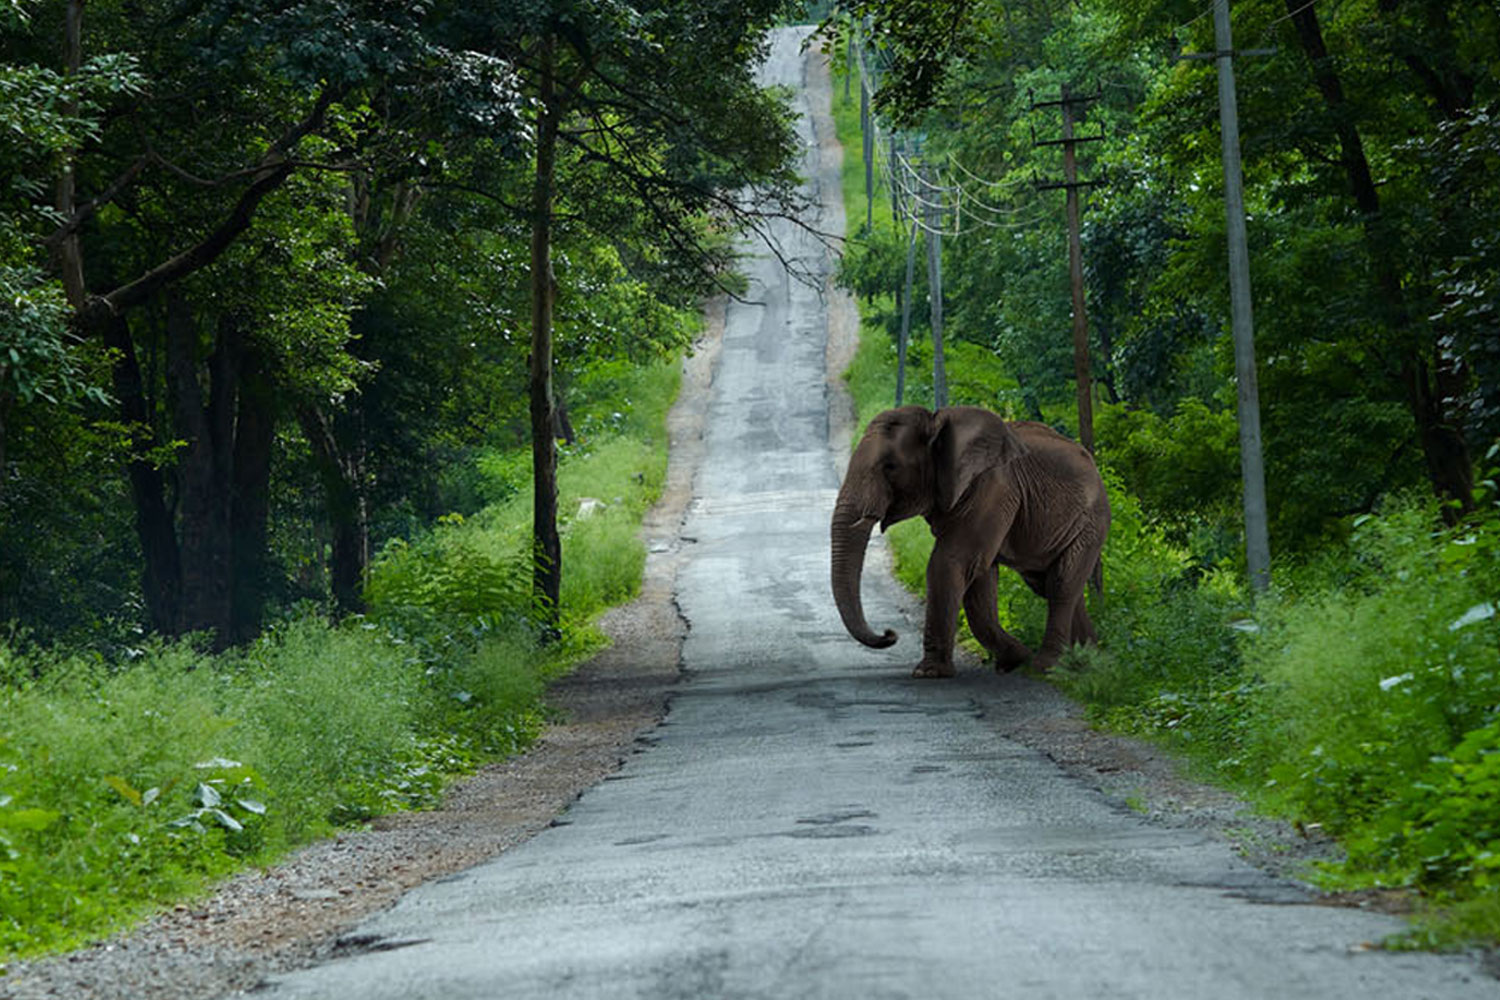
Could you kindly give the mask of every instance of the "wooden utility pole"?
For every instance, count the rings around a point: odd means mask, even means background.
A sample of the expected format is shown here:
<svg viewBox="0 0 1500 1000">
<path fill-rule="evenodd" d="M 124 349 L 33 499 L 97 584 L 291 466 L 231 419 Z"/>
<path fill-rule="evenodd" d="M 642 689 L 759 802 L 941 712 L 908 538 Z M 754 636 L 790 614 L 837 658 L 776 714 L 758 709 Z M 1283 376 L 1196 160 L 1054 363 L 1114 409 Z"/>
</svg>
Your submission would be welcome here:
<svg viewBox="0 0 1500 1000">
<path fill-rule="evenodd" d="M 1272 54 L 1274 50 L 1259 49 L 1234 52 L 1228 0 L 1214 0 L 1215 53 L 1184 54 L 1185 59 L 1214 59 L 1217 63 L 1231 295 L 1231 321 L 1237 379 L 1239 436 L 1242 473 L 1247 565 L 1252 589 L 1263 593 L 1270 584 L 1270 559 L 1267 510 L 1258 395 L 1258 381 L 1254 350 L 1252 305 L 1233 59 L 1237 55 Z"/>
<path fill-rule="evenodd" d="M 930 316 L 931 335 L 933 346 L 933 376 L 934 410 L 947 406 L 947 392 L 943 335 L 943 304 L 941 258 L 942 190 L 932 182 L 928 171 L 924 168 L 922 176 L 929 200 L 926 207 L 926 234 L 928 253 Z"/>
<path fill-rule="evenodd" d="M 1088 326 L 1081 249 L 1078 189 L 1099 183 L 1078 181 L 1075 148 L 1079 142 L 1101 141 L 1104 136 L 1075 137 L 1073 107 L 1097 100 L 1100 94 L 1074 96 L 1065 83 L 1059 101 L 1033 102 L 1032 108 L 1061 106 L 1063 119 L 1062 138 L 1058 140 L 1034 141 L 1035 145 L 1062 145 L 1064 150 L 1064 182 L 1039 184 L 1041 190 L 1061 188 L 1066 190 L 1066 201 L 1072 305 L 1074 361 L 1080 443 L 1091 453 L 1094 449 L 1092 403 L 1092 384 L 1088 340 Z"/>
<path fill-rule="evenodd" d="M 895 406 L 899 407 L 904 404 L 904 394 L 911 311 L 911 305 L 914 282 L 914 267 L 918 228 L 912 217 L 907 249 L 904 290 L 902 297 L 902 309 L 901 324 L 898 345 L 898 362 L 895 398 Z"/>
<path fill-rule="evenodd" d="M 554 387 L 552 382 L 554 281 L 552 258 L 553 193 L 559 128 L 559 99 L 556 91 L 555 40 L 548 35 L 540 47 L 540 91 L 537 106 L 537 146 L 532 196 L 531 282 L 532 286 L 532 329 L 529 395 L 533 458 L 533 604 L 546 641 L 560 636 L 561 543 L 557 520 L 558 501 Z"/>
</svg>

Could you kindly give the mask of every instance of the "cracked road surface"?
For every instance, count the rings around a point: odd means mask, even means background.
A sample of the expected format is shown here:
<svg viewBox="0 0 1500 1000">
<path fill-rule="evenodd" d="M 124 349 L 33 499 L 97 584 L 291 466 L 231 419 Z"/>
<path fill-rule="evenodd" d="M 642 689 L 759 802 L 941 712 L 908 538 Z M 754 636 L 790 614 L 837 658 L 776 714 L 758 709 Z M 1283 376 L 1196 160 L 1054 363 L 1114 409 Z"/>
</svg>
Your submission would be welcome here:
<svg viewBox="0 0 1500 1000">
<path fill-rule="evenodd" d="M 1207 833 L 1152 824 L 1064 774 L 1046 757 L 998 735 L 997 720 L 1043 710 L 1045 685 L 970 669 L 950 683 L 909 680 L 921 632 L 873 552 L 864 587 L 871 624 L 898 627 L 904 640 L 888 652 L 867 651 L 845 636 L 828 595 L 827 524 L 837 481 L 825 363 L 828 323 L 824 298 L 765 258 L 754 262 L 749 304 L 731 304 L 709 399 L 704 453 L 681 534 L 675 594 L 690 629 L 683 650 L 685 674 L 665 723 L 643 740 L 621 770 L 587 793 L 549 829 L 497 860 L 419 888 L 357 930 L 331 962 L 268 982 L 257 992 L 274 998 L 607 998 L 834 997 L 1493 998 L 1496 986 L 1470 959 L 1371 951 L 1362 946 L 1400 928 L 1395 918 L 1317 905 L 1305 890 L 1261 873 Z M 827 80 L 799 50 L 800 33 L 780 33 L 765 73 L 827 107 Z M 829 202 L 818 225 L 840 226 L 837 165 L 818 161 L 823 114 L 803 117 L 810 183 Z M 821 261 L 821 248 L 789 227 L 782 235 L 794 252 Z"/>
</svg>

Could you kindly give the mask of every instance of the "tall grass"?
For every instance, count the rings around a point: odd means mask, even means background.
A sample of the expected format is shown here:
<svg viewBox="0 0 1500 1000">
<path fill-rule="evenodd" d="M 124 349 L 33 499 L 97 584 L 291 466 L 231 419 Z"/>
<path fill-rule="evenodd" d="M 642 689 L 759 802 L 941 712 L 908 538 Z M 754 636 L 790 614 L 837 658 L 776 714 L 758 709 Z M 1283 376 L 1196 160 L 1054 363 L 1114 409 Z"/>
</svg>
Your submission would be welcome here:
<svg viewBox="0 0 1500 1000">
<path fill-rule="evenodd" d="M 487 486 L 498 501 L 469 519 L 452 514 L 415 538 L 390 544 L 377 560 L 368 583 L 369 616 L 336 626 L 314 615 L 287 619 L 248 648 L 213 657 L 192 642 L 146 644 L 118 663 L 90 653 L 16 652 L 0 643 L 0 959 L 62 948 L 99 936 L 248 862 L 261 862 L 346 823 L 431 802 L 451 775 L 529 744 L 542 727 L 544 686 L 601 641 L 589 623 L 600 610 L 637 592 L 646 553 L 636 534 L 641 516 L 660 492 L 666 465 L 665 416 L 679 384 L 675 362 L 644 367 L 604 366 L 578 389 L 580 442 L 564 451 L 560 474 L 564 562 L 563 641 L 540 647 L 530 619 L 530 489 L 499 482 Z M 492 452 L 475 458 L 472 477 L 514 477 L 523 456 Z"/>
<path fill-rule="evenodd" d="M 1500 715 L 1500 510 L 1456 529 L 1441 528 L 1432 502 L 1408 499 L 1362 521 L 1345 556 L 1306 569 L 1315 582 L 1302 597 L 1267 607 L 1264 631 L 1247 646 L 1247 667 L 1264 679 L 1257 750 L 1276 802 L 1350 836 L 1354 854 L 1347 874 L 1363 872 L 1378 881 L 1400 881 L 1435 888 L 1500 888 Z"/>
</svg>

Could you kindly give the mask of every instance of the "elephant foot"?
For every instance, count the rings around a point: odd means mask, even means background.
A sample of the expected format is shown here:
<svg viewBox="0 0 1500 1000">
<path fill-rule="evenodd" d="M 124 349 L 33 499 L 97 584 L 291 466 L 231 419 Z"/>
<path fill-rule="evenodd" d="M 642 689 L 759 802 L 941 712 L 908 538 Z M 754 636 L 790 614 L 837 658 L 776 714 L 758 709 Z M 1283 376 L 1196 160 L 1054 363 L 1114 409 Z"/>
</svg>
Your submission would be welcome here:
<svg viewBox="0 0 1500 1000">
<path fill-rule="evenodd" d="M 1013 647 L 994 653 L 994 665 L 996 673 L 1006 673 L 1014 671 L 1027 664 L 1031 659 L 1032 654 L 1028 648 L 1018 643 Z"/>
<path fill-rule="evenodd" d="M 1031 661 L 1031 667 L 1041 671 L 1049 671 L 1055 665 L 1062 655 L 1061 651 L 1043 648 Z"/>
<path fill-rule="evenodd" d="M 932 660 L 925 659 L 917 665 L 912 674 L 914 678 L 924 679 L 949 678 L 956 676 L 956 669 L 951 662 L 944 663 Z"/>
</svg>

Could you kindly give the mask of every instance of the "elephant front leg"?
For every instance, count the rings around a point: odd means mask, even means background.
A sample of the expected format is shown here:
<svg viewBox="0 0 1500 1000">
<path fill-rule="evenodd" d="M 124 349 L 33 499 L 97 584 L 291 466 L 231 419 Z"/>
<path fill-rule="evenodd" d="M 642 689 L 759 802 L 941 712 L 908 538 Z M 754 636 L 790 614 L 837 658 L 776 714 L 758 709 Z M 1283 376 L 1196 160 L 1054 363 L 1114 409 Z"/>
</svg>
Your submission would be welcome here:
<svg viewBox="0 0 1500 1000">
<path fill-rule="evenodd" d="M 1031 658 L 1031 651 L 1021 642 L 1007 632 L 999 623 L 997 611 L 997 567 L 991 566 L 974 580 L 965 595 L 963 604 L 971 633 L 994 656 L 996 672 L 1008 672 L 1021 666 Z"/>
<path fill-rule="evenodd" d="M 962 564 L 945 556 L 940 543 L 934 550 L 927 567 L 926 614 L 923 639 L 923 657 L 912 673 L 918 678 L 945 678 L 954 676 L 953 649 L 960 603 L 968 582 Z"/>
</svg>

